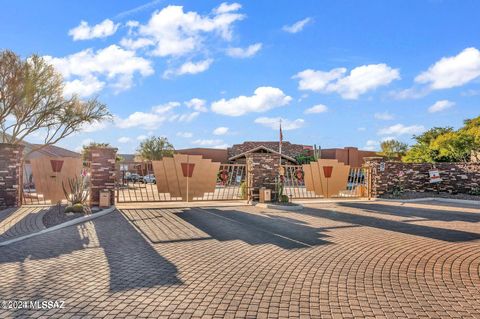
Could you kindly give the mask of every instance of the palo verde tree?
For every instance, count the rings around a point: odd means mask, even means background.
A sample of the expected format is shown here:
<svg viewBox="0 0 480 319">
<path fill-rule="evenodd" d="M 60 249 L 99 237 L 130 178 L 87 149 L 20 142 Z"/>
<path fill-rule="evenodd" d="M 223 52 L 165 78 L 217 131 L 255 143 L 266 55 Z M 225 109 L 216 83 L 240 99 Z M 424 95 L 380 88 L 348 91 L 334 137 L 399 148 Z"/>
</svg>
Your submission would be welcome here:
<svg viewBox="0 0 480 319">
<path fill-rule="evenodd" d="M 396 140 L 385 140 L 387 141 L 383 141 L 380 145 L 381 149 L 380 155 L 386 157 L 388 160 L 399 159 L 407 153 L 408 146 L 407 144 Z"/>
<path fill-rule="evenodd" d="M 480 116 L 472 119 L 468 119 L 464 121 L 464 126 L 456 130 L 450 127 L 435 127 L 418 136 L 413 137 L 418 142 L 410 148 L 405 157 L 403 157 L 403 161 L 408 162 L 468 162 L 474 157 L 480 155 Z"/>
<path fill-rule="evenodd" d="M 150 137 L 141 142 L 137 150 L 138 155 L 144 160 L 159 160 L 165 157 L 169 157 L 173 156 L 174 150 L 173 146 L 166 137 Z"/>
<path fill-rule="evenodd" d="M 35 54 L 23 60 L 12 51 L 7 50 L 0 52 L 0 142 L 20 145 L 26 138 L 34 133 L 43 138 L 43 143 L 36 148 L 32 149 L 31 152 L 36 151 L 48 145 L 52 145 L 80 130 L 85 125 L 111 119 L 111 115 L 106 106 L 95 99 L 81 100 L 76 94 L 69 97 L 64 96 L 64 82 L 62 76 L 49 64 L 41 57 Z"/>
</svg>

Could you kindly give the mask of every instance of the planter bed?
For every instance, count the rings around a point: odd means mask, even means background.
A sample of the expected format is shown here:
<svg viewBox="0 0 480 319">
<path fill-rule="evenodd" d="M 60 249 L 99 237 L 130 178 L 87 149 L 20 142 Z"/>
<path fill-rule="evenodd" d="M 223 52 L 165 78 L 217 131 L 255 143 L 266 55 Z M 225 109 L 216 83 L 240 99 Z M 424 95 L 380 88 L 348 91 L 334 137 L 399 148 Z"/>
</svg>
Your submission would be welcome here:
<svg viewBox="0 0 480 319">
<path fill-rule="evenodd" d="M 66 205 L 55 205 L 50 208 L 43 216 L 43 223 L 47 229 L 48 228 L 67 222 L 87 215 L 86 213 L 65 213 Z"/>
</svg>

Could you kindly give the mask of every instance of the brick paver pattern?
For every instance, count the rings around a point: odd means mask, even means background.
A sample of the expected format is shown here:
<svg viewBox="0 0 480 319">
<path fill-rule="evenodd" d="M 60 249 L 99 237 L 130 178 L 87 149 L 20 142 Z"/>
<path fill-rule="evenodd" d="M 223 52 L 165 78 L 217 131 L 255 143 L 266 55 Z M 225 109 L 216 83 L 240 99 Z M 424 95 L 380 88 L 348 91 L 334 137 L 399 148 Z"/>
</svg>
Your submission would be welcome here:
<svg viewBox="0 0 480 319">
<path fill-rule="evenodd" d="M 466 207 L 458 208 L 417 204 L 367 203 L 311 204 L 300 212 L 286 212 L 250 207 L 167 209 L 126 209 L 80 225 L 70 227 L 0 248 L 0 299 L 5 300 L 65 300 L 65 309 L 23 310 L 0 310 L 0 317 L 78 318 L 83 317 L 114 318 L 129 317 L 174 318 L 243 317 L 258 318 L 480 318 L 480 210 Z"/>
<path fill-rule="evenodd" d="M 26 206 L 21 208 L 12 208 L 0 211 L 0 243 L 2 242 L 33 233 L 38 232 L 46 228 L 43 223 L 43 216 L 50 207 L 30 207 Z"/>
</svg>

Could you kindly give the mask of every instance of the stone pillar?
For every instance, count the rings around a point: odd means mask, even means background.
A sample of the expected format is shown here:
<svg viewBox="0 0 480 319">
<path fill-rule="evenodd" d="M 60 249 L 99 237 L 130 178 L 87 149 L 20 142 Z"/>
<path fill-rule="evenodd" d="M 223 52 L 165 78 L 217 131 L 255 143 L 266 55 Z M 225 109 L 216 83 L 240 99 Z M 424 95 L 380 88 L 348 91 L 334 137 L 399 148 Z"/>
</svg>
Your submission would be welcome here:
<svg viewBox="0 0 480 319">
<path fill-rule="evenodd" d="M 103 191 L 110 191 L 110 205 L 115 205 L 115 189 L 116 171 L 115 162 L 117 149 L 108 147 L 92 147 L 87 150 L 87 160 L 90 161 L 91 187 L 90 202 L 90 206 L 99 206 L 100 192 Z"/>
<path fill-rule="evenodd" d="M 280 155 L 273 153 L 250 153 L 246 155 L 247 171 L 249 172 L 249 176 L 251 180 L 249 181 L 250 187 L 256 191 L 261 187 L 265 187 L 274 191 L 275 189 L 276 179 L 279 173 L 279 169 Z"/>
<path fill-rule="evenodd" d="M 0 143 L 0 210 L 11 207 L 16 207 L 21 206 L 21 198 L 23 171 L 23 153 L 24 145 L 17 145 Z"/>
<path fill-rule="evenodd" d="M 386 192 L 386 185 L 381 183 L 382 177 L 381 179 L 382 173 L 380 168 L 382 162 L 384 170 L 385 168 L 385 159 L 381 157 L 365 157 L 364 160 L 365 162 L 363 166 L 366 170 L 367 178 L 368 197 L 376 198 L 380 195 Z"/>
</svg>

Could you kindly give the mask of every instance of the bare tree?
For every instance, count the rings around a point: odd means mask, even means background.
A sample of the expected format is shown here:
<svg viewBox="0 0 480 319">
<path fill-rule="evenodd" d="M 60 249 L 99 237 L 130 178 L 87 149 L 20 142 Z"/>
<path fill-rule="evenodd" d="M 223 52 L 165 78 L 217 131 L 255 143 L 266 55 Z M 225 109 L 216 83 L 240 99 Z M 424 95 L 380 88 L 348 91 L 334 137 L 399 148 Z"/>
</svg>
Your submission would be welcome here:
<svg viewBox="0 0 480 319">
<path fill-rule="evenodd" d="M 22 143 L 30 134 L 35 133 L 42 137 L 44 143 L 29 152 L 36 151 L 48 145 L 52 145 L 76 132 L 81 130 L 84 125 L 111 119 L 111 115 L 106 106 L 95 99 L 84 101 L 75 95 L 68 97 L 64 97 L 64 84 L 62 76 L 40 56 L 33 55 L 24 60 L 9 50 L 0 52 L 0 127 L 3 143 L 17 144 Z"/>
</svg>

